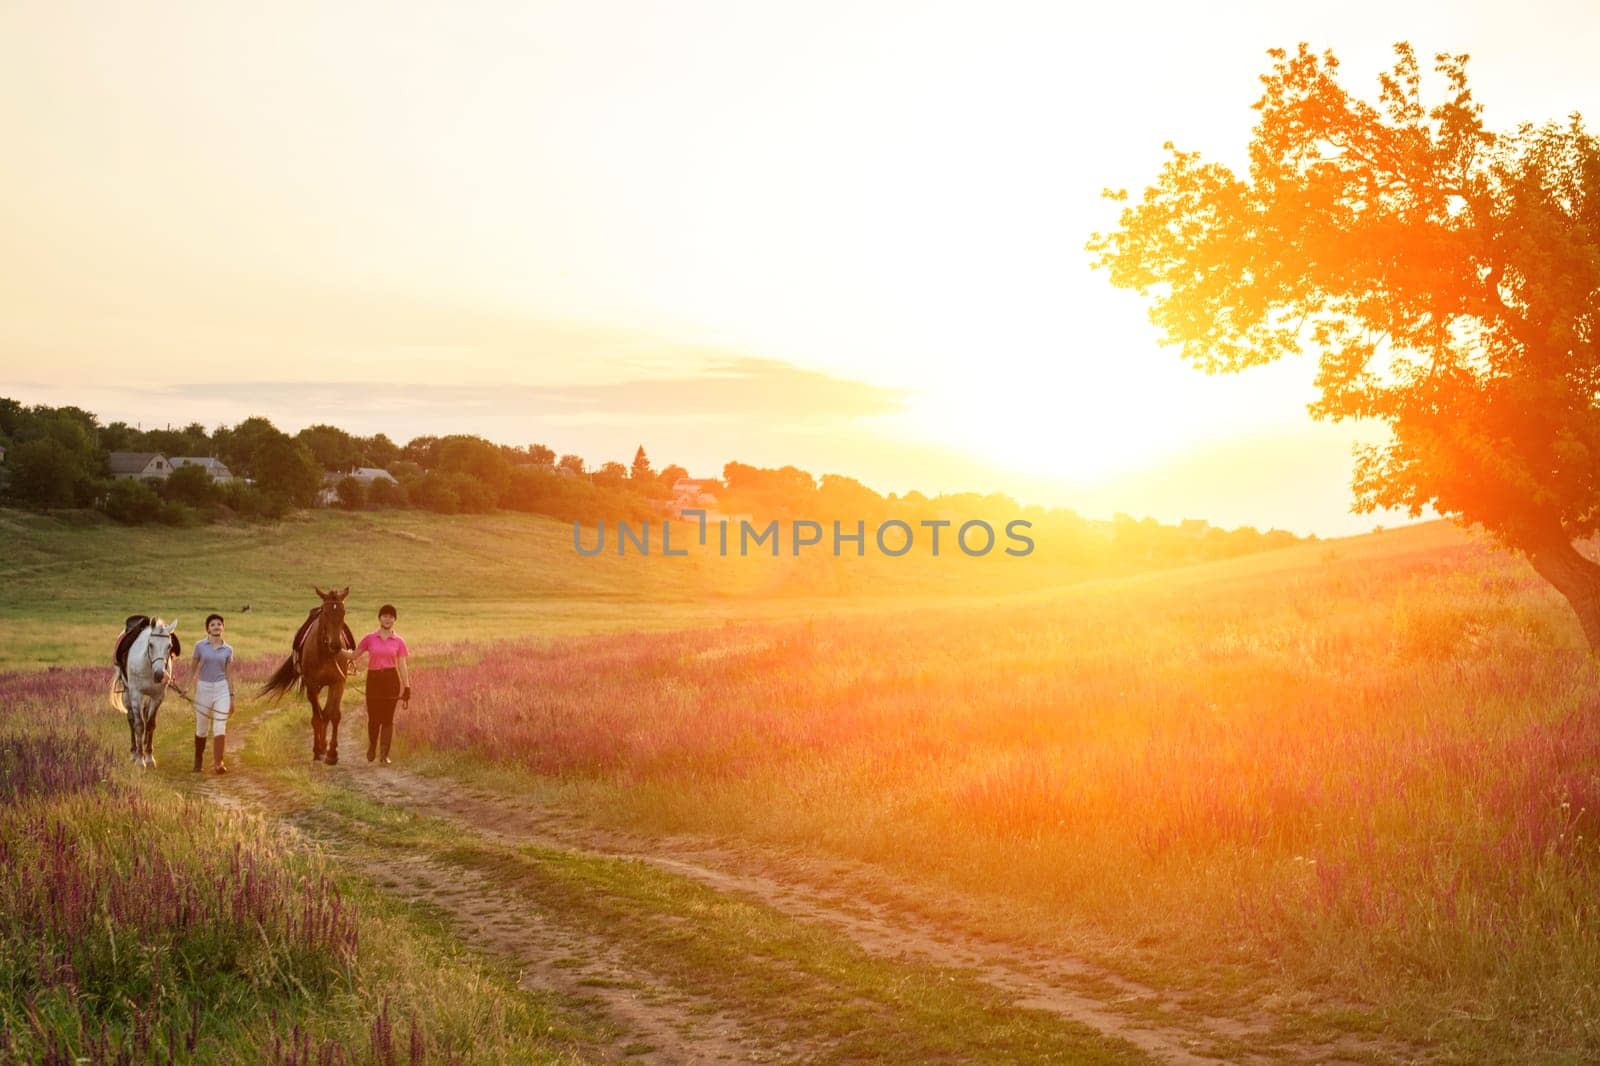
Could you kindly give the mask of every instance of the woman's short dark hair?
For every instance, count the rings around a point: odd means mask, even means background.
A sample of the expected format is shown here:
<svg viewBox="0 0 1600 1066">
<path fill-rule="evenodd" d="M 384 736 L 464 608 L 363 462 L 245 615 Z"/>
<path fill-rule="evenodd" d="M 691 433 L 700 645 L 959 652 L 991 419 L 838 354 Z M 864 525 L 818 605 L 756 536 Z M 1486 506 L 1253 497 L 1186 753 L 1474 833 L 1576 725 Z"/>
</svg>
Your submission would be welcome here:
<svg viewBox="0 0 1600 1066">
<path fill-rule="evenodd" d="M 395 607 L 391 604 L 383 604 L 378 611 L 379 618 L 386 614 L 398 617 L 398 613 Z"/>
<path fill-rule="evenodd" d="M 214 620 L 220 622 L 224 622 L 225 621 L 222 615 L 218 613 L 211 613 L 206 618 L 203 627 L 209 629 L 210 623 Z"/>
</svg>

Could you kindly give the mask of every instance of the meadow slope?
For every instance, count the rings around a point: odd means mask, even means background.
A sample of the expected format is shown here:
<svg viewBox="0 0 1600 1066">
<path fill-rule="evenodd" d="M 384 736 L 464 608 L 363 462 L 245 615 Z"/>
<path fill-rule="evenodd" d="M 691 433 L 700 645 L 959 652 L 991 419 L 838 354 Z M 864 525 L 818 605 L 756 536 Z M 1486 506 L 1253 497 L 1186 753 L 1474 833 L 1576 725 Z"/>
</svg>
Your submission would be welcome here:
<svg viewBox="0 0 1600 1066">
<path fill-rule="evenodd" d="M 586 962 L 582 981 L 614 982 L 627 972 L 655 991 L 612 996 L 608 1025 L 644 999 L 778 1035 L 778 1045 L 730 1041 L 731 1057 L 872 1058 L 909 1041 L 937 1057 L 1051 1060 L 1067 1040 L 1079 1055 L 1145 1055 L 1168 1061 L 1587 1061 L 1599 1054 L 1600 837 L 1600 684 L 1566 606 L 1520 562 L 1448 526 L 1433 524 L 1156 573 L 1099 577 L 1050 573 L 1025 591 L 901 572 L 876 595 L 764 593 L 744 576 L 704 574 L 687 586 L 652 584 L 627 566 L 557 575 L 571 540 L 521 554 L 513 574 L 493 538 L 538 544 L 526 524 L 462 526 L 480 552 L 441 542 L 437 557 L 479 561 L 480 598 L 439 596 L 417 575 L 402 627 L 416 646 L 417 700 L 400 717 L 396 769 L 308 766 L 304 709 L 246 703 L 241 772 L 206 789 L 310 835 L 352 877 L 384 872 L 388 854 L 387 891 L 438 906 L 457 935 L 550 975 L 566 965 L 511 919 L 530 908 L 617 970 Z M 80 610 L 113 597 L 103 553 L 86 540 L 71 573 Z M 39 560 L 6 624 L 61 618 Z M 391 579 L 372 559 L 374 542 L 416 529 L 360 528 L 368 556 L 346 560 L 354 581 Z M 237 555 L 241 592 L 271 578 L 279 557 L 258 546 Z M 508 606 L 537 588 L 562 589 L 586 610 L 562 616 L 554 591 L 520 615 Z M 163 724 L 167 758 L 150 781 L 193 787 L 170 763 L 183 736 Z M 957 999 L 928 1007 L 941 973 L 959 979 Z M 44 638 L 16 629 L 33 662 L 51 653 Z M 287 626 L 299 600 L 262 615 Z"/>
<path fill-rule="evenodd" d="M 385 600 L 402 605 L 407 627 L 436 641 L 672 628 L 751 618 L 809 616 L 821 611 L 858 611 L 931 596 L 961 600 L 1078 582 L 1093 575 L 1042 550 L 1032 558 L 971 558 L 947 551 L 937 560 L 921 555 L 835 559 L 824 553 L 719 556 L 695 544 L 689 526 L 676 526 L 674 550 L 688 546 L 688 557 L 663 557 L 657 525 L 650 556 L 615 554 L 614 530 L 605 553 L 585 558 L 573 550 L 573 525 L 544 517 L 505 512 L 482 516 L 441 516 L 418 512 L 304 512 L 278 523 L 233 523 L 188 528 L 122 527 L 88 511 L 50 517 L 0 508 L 0 670 L 100 662 L 127 613 L 153 613 L 185 623 L 191 636 L 213 609 L 228 615 L 232 641 L 247 655 L 287 646 L 288 638 L 316 600 L 310 586 L 352 587 L 352 612 L 365 622 Z M 585 544 L 594 546 L 594 529 L 585 526 Z"/>
</svg>

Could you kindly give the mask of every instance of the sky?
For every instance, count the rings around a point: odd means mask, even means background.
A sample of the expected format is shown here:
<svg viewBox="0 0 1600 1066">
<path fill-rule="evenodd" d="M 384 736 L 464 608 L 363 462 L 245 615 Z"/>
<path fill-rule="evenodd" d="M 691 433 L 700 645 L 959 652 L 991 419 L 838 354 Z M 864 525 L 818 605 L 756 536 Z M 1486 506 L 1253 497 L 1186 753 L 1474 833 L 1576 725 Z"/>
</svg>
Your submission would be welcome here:
<svg viewBox="0 0 1600 1066">
<path fill-rule="evenodd" d="M 1491 127 L 1600 110 L 1600 19 L 1585 4 L 1231 3 L 1020 4 L 693 2 L 140 4 L 8 1 L 0 18 L 0 394 L 31 403 L 72 403 L 131 424 L 222 424 L 262 413 L 290 432 L 318 421 L 397 439 L 459 431 L 625 463 L 642 443 L 654 461 L 714 477 L 728 460 L 851 475 L 882 491 L 995 491 L 1096 516 L 1124 512 L 1338 535 L 1395 517 L 1349 514 L 1350 448 L 1382 428 L 1312 423 L 1310 360 L 1208 378 L 1157 345 L 1141 302 L 1090 270 L 1085 239 L 1116 220 L 1103 187 L 1141 188 L 1155 176 L 1164 140 L 1237 166 L 1242 160 L 1267 49 L 1306 41 L 1339 54 L 1348 85 L 1367 91 L 1402 38 L 1424 54 L 1465 51 Z"/>
</svg>

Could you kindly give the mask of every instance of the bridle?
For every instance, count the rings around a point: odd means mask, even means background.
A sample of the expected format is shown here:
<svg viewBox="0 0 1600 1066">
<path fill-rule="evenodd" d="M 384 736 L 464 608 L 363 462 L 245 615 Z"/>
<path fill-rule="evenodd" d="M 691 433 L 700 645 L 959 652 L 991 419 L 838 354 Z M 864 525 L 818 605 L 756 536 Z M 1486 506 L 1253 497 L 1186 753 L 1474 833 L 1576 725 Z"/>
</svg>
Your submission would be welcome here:
<svg viewBox="0 0 1600 1066">
<path fill-rule="evenodd" d="M 171 646 L 171 634 L 159 634 L 149 633 L 146 638 L 146 662 L 150 669 L 152 677 L 164 684 L 170 683 L 169 673 L 165 668 L 165 662 L 172 657 Z M 157 645 L 157 640 L 162 640 L 164 653 L 158 657 L 156 653 Z M 157 665 L 158 661 L 162 664 L 159 669 Z"/>
<path fill-rule="evenodd" d="M 338 605 L 338 620 L 333 619 L 333 609 L 335 601 L 327 601 L 318 616 L 317 631 L 318 643 L 321 651 L 328 655 L 336 655 L 342 648 L 341 642 L 342 630 L 343 604 Z"/>
</svg>

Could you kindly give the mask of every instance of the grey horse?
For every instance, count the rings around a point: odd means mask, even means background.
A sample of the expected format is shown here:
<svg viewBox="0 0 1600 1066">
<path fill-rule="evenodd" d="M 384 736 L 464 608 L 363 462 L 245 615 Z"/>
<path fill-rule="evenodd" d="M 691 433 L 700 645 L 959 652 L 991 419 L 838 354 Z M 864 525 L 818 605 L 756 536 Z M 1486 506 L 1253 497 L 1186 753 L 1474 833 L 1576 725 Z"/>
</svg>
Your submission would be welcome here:
<svg viewBox="0 0 1600 1066">
<path fill-rule="evenodd" d="M 172 677 L 173 660 L 176 656 L 176 622 L 169 624 L 157 619 L 139 633 L 128 649 L 125 686 L 121 675 L 114 680 L 110 696 L 112 709 L 126 712 L 130 730 L 130 759 L 143 767 L 154 767 L 156 763 L 152 749 L 156 716 Z"/>
</svg>

